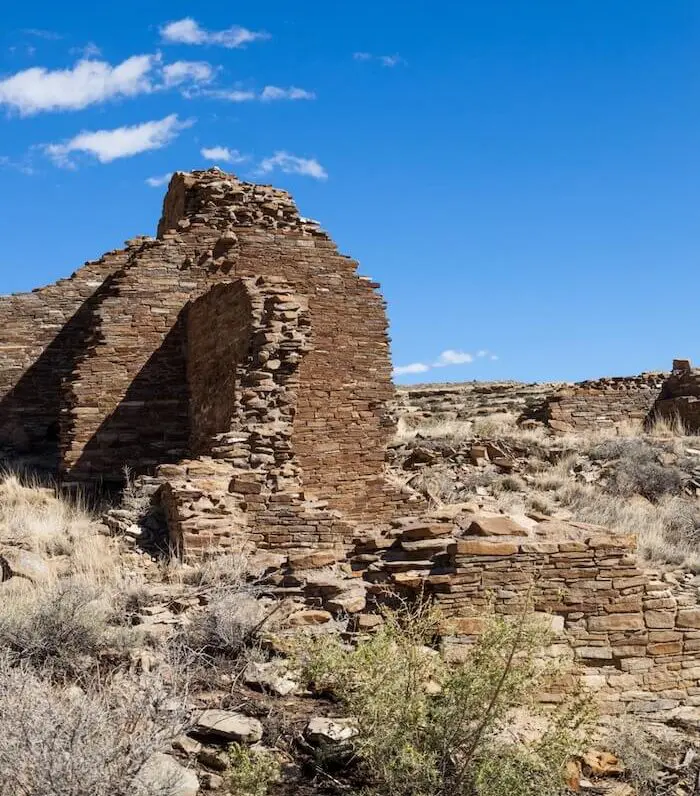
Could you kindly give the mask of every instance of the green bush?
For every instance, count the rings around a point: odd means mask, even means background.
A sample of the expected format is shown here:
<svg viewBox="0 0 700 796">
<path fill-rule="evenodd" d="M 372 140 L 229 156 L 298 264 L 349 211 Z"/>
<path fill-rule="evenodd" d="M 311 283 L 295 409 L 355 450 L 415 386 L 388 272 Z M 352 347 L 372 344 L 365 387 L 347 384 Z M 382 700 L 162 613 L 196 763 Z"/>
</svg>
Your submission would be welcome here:
<svg viewBox="0 0 700 796">
<path fill-rule="evenodd" d="M 514 708 L 528 704 L 547 671 L 536 654 L 546 639 L 539 625 L 527 621 L 492 620 L 464 664 L 449 668 L 435 651 L 426 646 L 436 635 L 439 618 L 433 609 L 421 605 L 414 610 L 386 613 L 386 623 L 375 635 L 350 648 L 330 636 L 314 642 L 302 658 L 308 680 L 316 690 L 331 692 L 339 701 L 346 716 L 355 718 L 359 732 L 353 744 L 371 793 L 392 796 L 551 796 L 564 792 L 562 773 L 566 760 L 574 752 L 587 720 L 578 710 L 561 716 L 536 744 L 506 744 L 503 737 Z"/>
<path fill-rule="evenodd" d="M 271 785 L 278 781 L 280 776 L 280 765 L 273 755 L 269 752 L 253 750 L 233 743 L 229 749 L 229 759 L 231 767 L 228 774 L 228 783 L 232 793 L 238 794 L 238 796 L 266 796 Z"/>
</svg>

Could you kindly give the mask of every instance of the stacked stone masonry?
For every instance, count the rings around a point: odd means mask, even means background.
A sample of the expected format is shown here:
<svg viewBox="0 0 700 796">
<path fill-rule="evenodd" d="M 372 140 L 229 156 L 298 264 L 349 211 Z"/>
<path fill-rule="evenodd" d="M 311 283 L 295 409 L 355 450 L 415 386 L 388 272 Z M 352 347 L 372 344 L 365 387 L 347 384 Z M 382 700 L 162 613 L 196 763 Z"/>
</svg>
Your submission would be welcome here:
<svg viewBox="0 0 700 796">
<path fill-rule="evenodd" d="M 555 641 L 549 653 L 565 660 L 564 675 L 540 696 L 546 701 L 561 701 L 577 682 L 594 695 L 604 713 L 638 712 L 662 714 L 684 705 L 700 705 L 700 608 L 697 582 L 684 583 L 644 567 L 635 554 L 636 542 L 633 536 L 614 535 L 603 528 L 582 523 L 522 518 L 515 520 L 504 515 L 464 514 L 455 521 L 410 518 L 396 521 L 390 534 L 360 539 L 350 560 L 353 570 L 369 583 L 368 590 L 380 603 L 392 590 L 404 596 L 431 593 L 444 613 L 443 642 L 446 654 L 453 660 L 461 660 L 493 612 L 519 620 L 525 610 L 536 612 L 553 632 Z"/>
<path fill-rule="evenodd" d="M 341 254 L 316 223 L 301 217 L 287 192 L 247 183 L 216 170 L 176 174 L 170 184 L 156 238 L 138 238 L 80 269 L 73 277 L 32 293 L 0 298 L 0 448 L 45 455 L 66 482 L 121 482 L 127 467 L 137 474 L 159 472 L 179 545 L 196 540 L 191 513 L 202 514 L 198 546 L 214 543 L 218 528 L 230 538 L 247 525 L 270 525 L 265 537 L 270 544 L 338 544 L 348 532 L 339 518 L 358 520 L 386 517 L 400 498 L 383 480 L 384 450 L 394 427 L 387 406 L 393 394 L 385 309 L 375 283 L 356 274 L 357 263 Z M 179 468 L 171 484 L 166 466 Z M 187 501 L 184 492 L 208 496 Z M 228 520 L 213 523 L 219 511 Z"/>
<path fill-rule="evenodd" d="M 551 395 L 529 407 L 521 416 L 521 420 L 536 420 L 544 423 L 558 433 L 605 428 L 619 428 L 627 424 L 642 425 L 652 409 L 668 374 L 660 372 L 651 372 L 632 377 L 613 377 L 567 385 L 557 388 Z"/>
<path fill-rule="evenodd" d="M 352 575 L 350 597 L 335 593 L 327 607 L 348 612 L 366 604 L 360 586 L 379 603 L 388 592 L 431 593 L 445 611 L 445 651 L 457 658 L 477 635 L 487 613 L 518 614 L 529 601 L 560 633 L 559 649 L 573 660 L 574 672 L 608 710 L 662 711 L 700 702 L 700 613 L 696 586 L 677 583 L 645 570 L 634 555 L 634 540 L 587 526 L 542 519 L 521 524 L 506 517 L 464 515 L 459 521 L 433 520 L 419 502 L 410 505 L 384 481 L 384 456 L 394 427 L 386 313 L 375 283 L 357 276 L 355 262 L 343 256 L 317 224 L 301 217 L 288 193 L 247 183 L 215 170 L 175 174 L 168 191 L 156 238 L 136 238 L 56 284 L 27 294 L 0 298 L 0 449 L 48 461 L 65 483 L 123 482 L 125 467 L 142 476 L 164 508 L 173 545 L 185 557 L 223 549 L 257 548 L 296 554 L 296 560 L 340 561 Z M 580 384 L 549 396 L 542 410 L 553 429 L 562 431 L 608 424 L 679 409 L 689 421 L 696 417 L 699 377 L 689 366 L 677 367 L 663 387 L 661 374 Z M 484 391 L 462 396 L 459 418 L 478 415 Z M 489 395 L 503 388 L 508 406 L 520 405 L 530 390 L 510 385 L 488 388 Z M 411 399 L 442 403 L 452 398 L 440 389 Z M 323 575 L 315 580 L 310 600 L 324 593 Z M 570 684 L 563 683 L 548 696 L 556 700 Z"/>
</svg>

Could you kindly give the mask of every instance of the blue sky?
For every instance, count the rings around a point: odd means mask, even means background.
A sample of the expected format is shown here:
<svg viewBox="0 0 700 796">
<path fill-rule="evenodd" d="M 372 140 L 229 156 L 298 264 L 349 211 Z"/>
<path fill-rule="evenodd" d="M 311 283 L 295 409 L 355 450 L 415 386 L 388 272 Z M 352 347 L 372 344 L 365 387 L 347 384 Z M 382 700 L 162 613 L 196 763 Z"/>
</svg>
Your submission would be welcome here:
<svg viewBox="0 0 700 796">
<path fill-rule="evenodd" d="M 84 262 L 138 234 L 154 233 L 165 187 L 150 185 L 173 171 L 218 164 L 244 177 L 291 189 L 304 215 L 319 219 L 345 252 L 360 260 L 362 272 L 380 281 L 389 305 L 394 363 L 414 370 L 398 377 L 399 382 L 476 379 L 567 380 L 667 368 L 675 356 L 700 358 L 698 311 L 700 267 L 700 5 L 694 0 L 546 0 L 437 2 L 377 0 L 199 4 L 130 0 L 117 3 L 39 2 L 4 7 L 0 43 L 0 178 L 2 186 L 0 294 L 26 290 L 68 275 Z"/>
</svg>

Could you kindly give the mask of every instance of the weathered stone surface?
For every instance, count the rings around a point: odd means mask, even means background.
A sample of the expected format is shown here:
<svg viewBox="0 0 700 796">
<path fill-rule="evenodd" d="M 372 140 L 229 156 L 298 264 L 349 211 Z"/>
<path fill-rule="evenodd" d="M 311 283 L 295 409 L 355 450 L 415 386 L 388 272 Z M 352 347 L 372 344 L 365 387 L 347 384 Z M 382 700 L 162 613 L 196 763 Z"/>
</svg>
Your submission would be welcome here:
<svg viewBox="0 0 700 796">
<path fill-rule="evenodd" d="M 462 555 L 487 556 L 507 556 L 516 554 L 520 548 L 518 542 L 487 539 L 465 539 L 457 542 L 456 546 L 458 554 Z"/>
<path fill-rule="evenodd" d="M 317 717 L 310 720 L 305 731 L 305 735 L 308 740 L 315 745 L 322 746 L 336 744 L 346 742 L 355 737 L 358 733 L 356 722 L 352 719 Z"/>
<path fill-rule="evenodd" d="M 194 731 L 205 736 L 211 736 L 230 741 L 247 744 L 252 744 L 261 740 L 263 730 L 262 725 L 258 720 L 233 711 L 210 709 L 202 712 L 196 719 Z"/>
<path fill-rule="evenodd" d="M 473 535 L 490 536 L 528 536 L 528 530 L 517 523 L 509 517 L 504 515 L 492 516 L 483 515 L 475 517 L 468 529 L 468 533 Z"/>
<path fill-rule="evenodd" d="M 200 791 L 199 781 L 195 772 L 184 767 L 171 756 L 157 752 L 145 763 L 136 778 L 136 782 L 140 788 L 144 788 L 146 792 L 161 793 L 167 792 L 170 796 L 196 796 Z"/>
</svg>

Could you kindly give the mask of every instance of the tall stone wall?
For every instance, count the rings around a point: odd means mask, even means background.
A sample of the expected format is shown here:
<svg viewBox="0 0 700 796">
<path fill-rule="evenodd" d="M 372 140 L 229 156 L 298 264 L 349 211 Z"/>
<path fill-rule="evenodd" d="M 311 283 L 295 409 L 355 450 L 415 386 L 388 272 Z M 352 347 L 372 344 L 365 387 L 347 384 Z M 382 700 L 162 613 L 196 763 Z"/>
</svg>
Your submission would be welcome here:
<svg viewBox="0 0 700 796">
<path fill-rule="evenodd" d="M 32 294 L 0 298 L 0 442 L 33 450 L 51 441 L 63 479 L 75 481 L 121 481 L 125 466 L 138 473 L 152 472 L 160 465 L 188 462 L 187 479 L 197 471 L 192 456 L 217 455 L 216 434 L 229 434 L 228 418 L 255 451 L 244 464 L 256 477 L 277 465 L 270 443 L 283 426 L 294 461 L 289 474 L 275 473 L 275 477 L 296 479 L 296 501 L 324 498 L 330 510 L 354 519 L 384 517 L 397 500 L 383 478 L 384 451 L 393 429 L 387 406 L 392 393 L 385 307 L 374 282 L 356 275 L 357 263 L 341 254 L 317 224 L 301 217 L 288 193 L 243 182 L 218 170 L 175 175 L 169 188 L 156 239 L 141 238 L 85 267 L 71 278 Z M 281 392 L 265 432 L 241 425 L 241 419 L 267 401 L 267 381 L 288 378 L 294 370 L 295 387 Z M 308 326 L 303 354 L 295 340 L 277 339 L 281 329 L 300 322 Z M 280 355 L 263 363 L 251 360 L 251 345 L 260 357 L 271 340 Z M 232 456 L 227 464 L 228 484 L 240 480 L 241 457 Z M 246 304 L 254 292 L 263 303 L 255 323 Z M 295 307 L 275 306 L 274 281 Z M 250 374 L 237 372 L 242 361 L 259 375 L 241 391 Z M 251 294 L 251 280 L 268 280 Z M 275 374 L 275 362 L 283 362 L 288 371 Z M 246 342 L 246 324 L 258 325 Z M 269 493 L 279 487 L 262 478 Z"/>
</svg>

